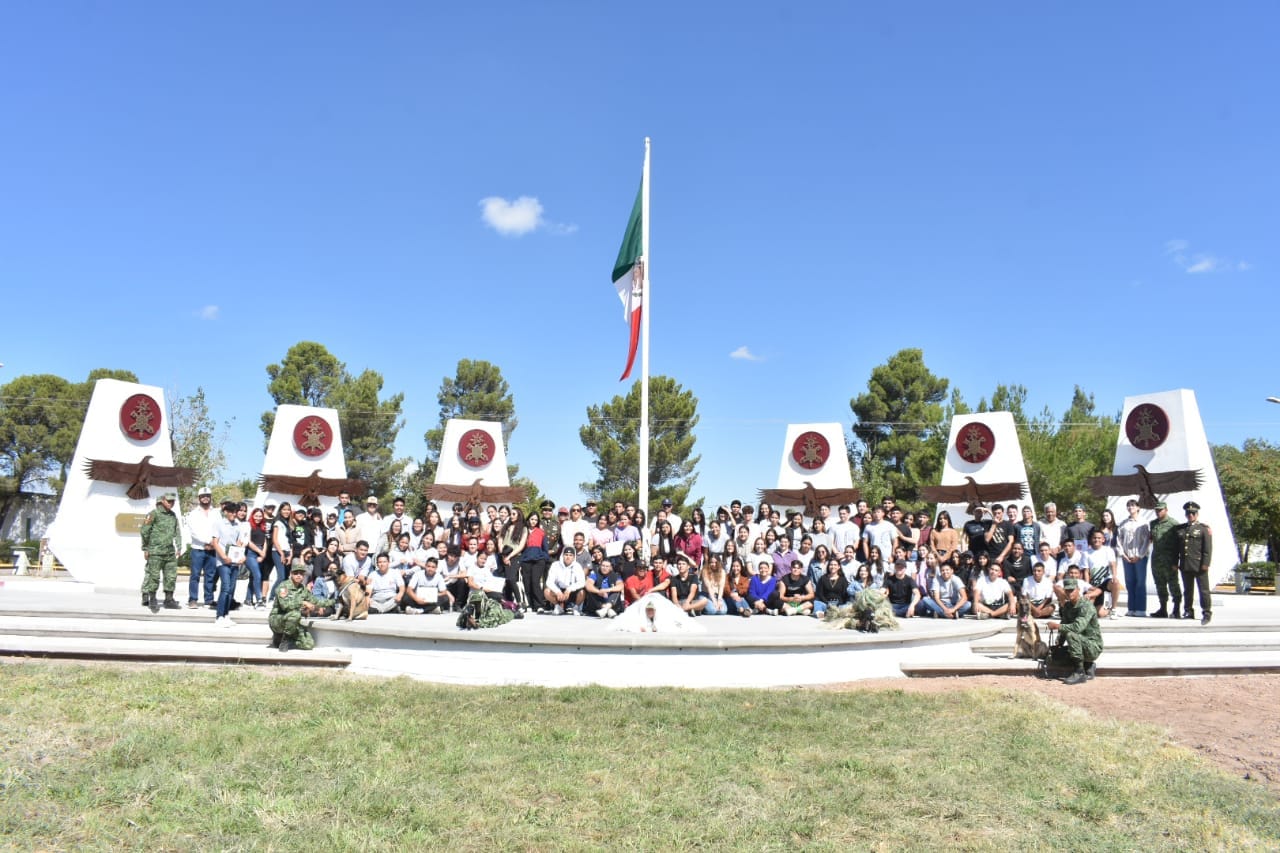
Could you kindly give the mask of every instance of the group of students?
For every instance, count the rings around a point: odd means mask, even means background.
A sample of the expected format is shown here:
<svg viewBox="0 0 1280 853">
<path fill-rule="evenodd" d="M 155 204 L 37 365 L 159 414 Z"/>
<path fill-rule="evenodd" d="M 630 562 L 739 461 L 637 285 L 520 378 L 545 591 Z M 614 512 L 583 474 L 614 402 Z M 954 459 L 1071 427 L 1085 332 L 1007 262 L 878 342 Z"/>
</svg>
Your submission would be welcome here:
<svg viewBox="0 0 1280 853">
<path fill-rule="evenodd" d="M 371 612 L 435 613 L 461 609 L 476 589 L 514 613 L 583 614 L 609 619 L 648 594 L 662 594 L 689 615 L 821 615 L 848 603 L 865 588 L 880 590 L 899 617 L 1005 618 L 1015 614 L 1017 597 L 1025 594 L 1038 618 L 1055 612 L 1055 585 L 1075 566 L 1085 594 L 1108 616 L 1116 598 L 1116 527 L 1108 512 L 1095 530 L 1081 504 L 1071 525 L 1057 519 L 1055 505 L 1046 505 L 1046 519 L 1037 521 L 1030 506 L 977 507 L 961 528 L 953 527 L 949 513 L 905 512 L 889 498 L 874 506 L 821 507 L 815 518 L 734 501 L 707 517 L 699 507 L 681 520 L 667 499 L 650 523 L 641 510 L 618 503 L 603 509 L 593 501 L 557 509 L 549 500 L 529 514 L 509 506 L 465 507 L 456 503 L 446 520 L 434 504 L 416 518 L 406 513 L 403 499 L 395 498 L 391 514 L 379 515 L 377 498 L 369 497 L 362 513 L 344 496 L 329 510 L 266 504 L 244 516 L 245 560 L 249 580 L 246 604 L 259 607 L 266 598 L 273 568 L 282 581 L 294 566 L 305 566 L 307 586 L 319 597 L 333 597 L 341 573 L 359 581 L 369 594 Z"/>
</svg>

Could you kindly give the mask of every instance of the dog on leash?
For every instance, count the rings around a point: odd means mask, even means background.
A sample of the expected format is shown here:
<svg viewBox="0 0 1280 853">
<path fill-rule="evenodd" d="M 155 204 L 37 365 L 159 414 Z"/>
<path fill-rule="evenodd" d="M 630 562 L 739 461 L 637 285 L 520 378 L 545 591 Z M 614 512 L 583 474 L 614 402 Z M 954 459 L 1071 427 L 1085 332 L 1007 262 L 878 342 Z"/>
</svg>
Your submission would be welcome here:
<svg viewBox="0 0 1280 853">
<path fill-rule="evenodd" d="M 1026 595 L 1018 595 L 1018 610 L 1017 629 L 1014 658 L 1019 659 L 1034 659 L 1038 660 L 1046 658 L 1049 650 L 1046 643 L 1041 640 L 1038 625 L 1031 613 L 1030 601 Z"/>
<path fill-rule="evenodd" d="M 362 585 L 344 572 L 340 572 L 338 576 L 338 590 L 335 612 L 332 618 L 337 619 L 346 619 L 350 621 L 368 619 L 369 601 L 368 596 Z"/>
</svg>

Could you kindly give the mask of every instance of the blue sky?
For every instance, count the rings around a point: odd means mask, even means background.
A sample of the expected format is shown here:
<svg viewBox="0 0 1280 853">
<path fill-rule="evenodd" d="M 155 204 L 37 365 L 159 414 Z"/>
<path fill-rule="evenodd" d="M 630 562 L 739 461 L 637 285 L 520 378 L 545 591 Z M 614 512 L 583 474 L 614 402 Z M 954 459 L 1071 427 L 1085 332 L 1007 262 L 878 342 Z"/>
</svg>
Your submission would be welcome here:
<svg viewBox="0 0 1280 853">
<path fill-rule="evenodd" d="M 644 136 L 652 136 L 652 372 L 670 374 L 700 398 L 698 495 L 719 502 L 774 485 L 787 422 L 843 421 L 874 366 L 913 345 L 974 404 L 1001 382 L 1027 385 L 1031 411 L 1065 409 L 1076 383 L 1095 394 L 1101 411 L 1119 412 L 1125 394 L 1194 388 L 1212 443 L 1280 437 L 1270 321 L 1276 302 L 1280 127 L 1275 45 L 1280 42 L 1280 8 L 1267 2 L 1091 4 L 737 4 L 731 14 L 711 4 L 221 2 L 217 4 L 59 2 L 0 6 L 0 288 L 7 308 L 0 379 L 49 371 L 78 381 L 93 367 L 123 368 L 181 395 L 203 386 L 218 418 L 232 420 L 229 478 L 257 473 L 263 459 L 258 417 L 270 404 L 265 369 L 298 340 L 320 340 L 354 372 L 372 367 L 406 398 L 399 454 L 418 458 L 437 415 L 436 390 L 461 357 L 493 360 L 512 385 L 519 421 L 508 456 L 560 503 L 572 501 L 595 470 L 576 436 L 587 407 L 619 394 L 627 331 L 609 275 L 640 175 Z"/>
</svg>

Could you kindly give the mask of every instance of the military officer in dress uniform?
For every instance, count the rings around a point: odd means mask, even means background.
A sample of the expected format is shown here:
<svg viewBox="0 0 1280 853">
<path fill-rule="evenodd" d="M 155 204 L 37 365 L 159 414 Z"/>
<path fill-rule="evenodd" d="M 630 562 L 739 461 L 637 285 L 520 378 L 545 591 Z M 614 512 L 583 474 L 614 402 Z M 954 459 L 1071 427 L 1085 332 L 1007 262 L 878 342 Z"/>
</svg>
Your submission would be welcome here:
<svg viewBox="0 0 1280 853">
<path fill-rule="evenodd" d="M 1202 614 L 1201 625 L 1207 625 L 1211 619 L 1211 603 L 1208 574 L 1212 552 L 1212 533 L 1209 527 L 1199 522 L 1198 518 L 1200 507 L 1198 503 L 1189 500 L 1183 507 L 1187 521 L 1176 529 L 1178 546 L 1177 566 L 1182 575 L 1184 598 L 1183 619 L 1194 619 L 1193 588 L 1198 587 Z"/>
<path fill-rule="evenodd" d="M 176 560 L 180 544 L 178 520 L 173 510 L 177 497 L 175 493 L 166 493 L 157 500 L 155 510 L 147 515 L 140 529 L 141 546 L 146 564 L 142 593 L 142 604 L 154 613 L 158 612 L 161 606 L 157 598 L 158 589 L 163 586 L 165 593 L 164 608 L 169 609 L 181 609 L 174 597 L 176 578 Z"/>
<path fill-rule="evenodd" d="M 540 503 L 540 525 L 544 531 L 546 538 L 545 550 L 550 554 L 558 554 L 562 547 L 562 541 L 560 523 L 557 517 L 553 514 L 555 510 L 555 503 L 547 499 Z"/>
<path fill-rule="evenodd" d="M 1180 525 L 1168 515 L 1167 503 L 1160 501 L 1155 506 L 1156 518 L 1149 524 L 1152 544 L 1151 561 L 1152 572 L 1160 605 L 1160 609 L 1150 615 L 1155 618 L 1179 618 L 1179 607 L 1182 597 L 1181 586 L 1177 569 L 1178 540 L 1177 531 Z M 1166 610 L 1171 600 L 1171 610 Z"/>
</svg>

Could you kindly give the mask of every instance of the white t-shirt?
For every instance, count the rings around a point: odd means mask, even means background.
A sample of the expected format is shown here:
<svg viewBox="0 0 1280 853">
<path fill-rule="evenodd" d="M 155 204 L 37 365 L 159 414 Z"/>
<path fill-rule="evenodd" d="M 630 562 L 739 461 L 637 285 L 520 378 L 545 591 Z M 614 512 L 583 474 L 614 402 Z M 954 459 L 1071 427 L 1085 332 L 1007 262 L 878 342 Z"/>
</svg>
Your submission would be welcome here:
<svg viewBox="0 0 1280 853">
<path fill-rule="evenodd" d="M 855 523 L 851 521 L 838 522 L 831 527 L 830 534 L 832 541 L 832 546 L 837 553 L 843 553 L 845 547 L 849 545 L 857 546 L 861 533 L 861 528 Z"/>
<path fill-rule="evenodd" d="M 369 593 L 372 600 L 378 602 L 385 602 L 393 600 L 398 592 L 404 585 L 404 580 L 400 574 L 389 570 L 385 575 L 375 570 L 369 576 Z"/>
<path fill-rule="evenodd" d="M 887 561 L 891 561 L 894 547 L 896 543 L 899 531 L 891 522 L 884 521 L 867 525 L 863 533 L 863 538 L 867 540 L 869 546 L 875 546 L 879 547 L 883 558 Z"/>
<path fill-rule="evenodd" d="M 1007 602 L 1012 596 L 1012 592 L 1007 581 L 1002 576 L 993 580 L 986 576 L 978 578 L 975 587 L 977 596 L 985 605 L 990 606 L 999 604 L 1003 598 Z"/>
<path fill-rule="evenodd" d="M 1112 566 L 1117 560 L 1115 551 L 1109 546 L 1105 545 L 1090 552 L 1085 556 L 1084 563 L 1086 563 L 1089 574 L 1089 580 L 1096 585 L 1100 585 L 1100 581 L 1106 578 L 1111 578 L 1115 576 Z"/>
<path fill-rule="evenodd" d="M 1054 596 L 1053 583 L 1047 571 L 1041 581 L 1037 582 L 1033 575 L 1023 579 L 1021 590 L 1021 594 L 1026 596 L 1034 602 L 1041 602 Z"/>
</svg>

